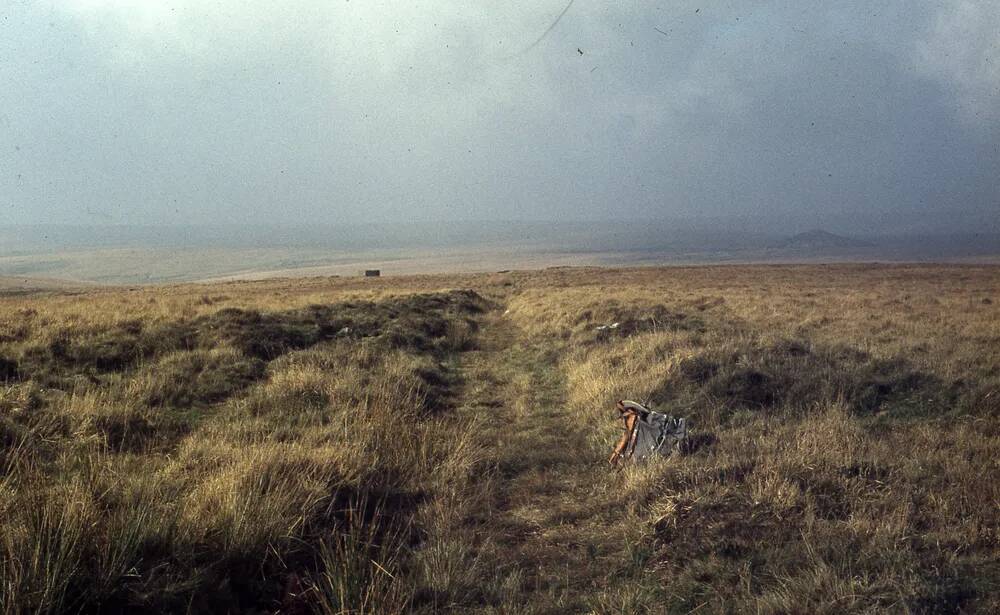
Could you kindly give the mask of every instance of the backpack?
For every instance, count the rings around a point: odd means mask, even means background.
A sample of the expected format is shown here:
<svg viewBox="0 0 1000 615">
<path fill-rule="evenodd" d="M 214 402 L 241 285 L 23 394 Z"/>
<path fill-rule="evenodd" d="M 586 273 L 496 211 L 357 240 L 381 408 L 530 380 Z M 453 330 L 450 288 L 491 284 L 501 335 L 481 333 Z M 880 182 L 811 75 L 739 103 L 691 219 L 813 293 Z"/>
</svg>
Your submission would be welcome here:
<svg viewBox="0 0 1000 615">
<path fill-rule="evenodd" d="M 677 418 L 651 410 L 645 406 L 634 401 L 622 400 L 615 405 L 624 424 L 624 432 L 609 461 L 613 466 L 621 459 L 631 459 L 637 461 L 643 461 L 655 455 L 669 456 L 675 451 L 680 450 L 686 441 L 688 433 L 688 424 L 685 418 Z"/>
</svg>

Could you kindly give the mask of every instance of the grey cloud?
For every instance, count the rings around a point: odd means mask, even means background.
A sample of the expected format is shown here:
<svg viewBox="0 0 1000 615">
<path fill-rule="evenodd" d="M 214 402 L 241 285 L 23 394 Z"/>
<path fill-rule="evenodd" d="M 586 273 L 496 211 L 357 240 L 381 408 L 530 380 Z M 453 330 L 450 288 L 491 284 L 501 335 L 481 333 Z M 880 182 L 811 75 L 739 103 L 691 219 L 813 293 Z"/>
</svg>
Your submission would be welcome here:
<svg viewBox="0 0 1000 615">
<path fill-rule="evenodd" d="M 977 228 L 998 209 L 998 140 L 996 36 L 1000 3 L 860 2 L 602 2 L 579 0 L 540 44 L 521 54 L 566 5 L 560 0 L 506 4 L 402 1 L 298 2 L 248 9 L 244 2 L 146 2 L 138 0 L 65 0 L 48 5 L 25 3 L 2 9 L 0 45 L 0 110 L 0 223 L 69 222 L 183 223 L 289 223 L 448 219 L 617 219 L 732 216 L 896 230 L 922 223 Z"/>
</svg>

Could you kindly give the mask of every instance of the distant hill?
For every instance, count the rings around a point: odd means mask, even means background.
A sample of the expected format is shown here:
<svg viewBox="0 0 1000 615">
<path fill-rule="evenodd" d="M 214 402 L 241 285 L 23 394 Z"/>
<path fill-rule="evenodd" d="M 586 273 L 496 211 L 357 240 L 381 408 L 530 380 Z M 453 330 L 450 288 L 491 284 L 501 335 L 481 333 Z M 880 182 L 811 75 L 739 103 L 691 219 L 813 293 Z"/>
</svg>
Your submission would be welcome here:
<svg viewBox="0 0 1000 615">
<path fill-rule="evenodd" d="M 780 242 L 776 247 L 787 249 L 814 249 L 875 247 L 873 243 L 832 233 L 819 229 L 803 232 L 787 238 Z"/>
</svg>

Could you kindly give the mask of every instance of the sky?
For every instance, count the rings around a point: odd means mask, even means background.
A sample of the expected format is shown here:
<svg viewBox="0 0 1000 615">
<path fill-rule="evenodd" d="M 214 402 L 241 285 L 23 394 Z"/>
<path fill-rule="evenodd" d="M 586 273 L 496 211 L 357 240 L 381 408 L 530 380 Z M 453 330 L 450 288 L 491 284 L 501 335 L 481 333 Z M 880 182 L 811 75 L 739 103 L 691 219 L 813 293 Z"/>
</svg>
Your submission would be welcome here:
<svg viewBox="0 0 1000 615">
<path fill-rule="evenodd" d="M 466 2 L 435 0 L 328 0 L 249 3 L 232 0 L 3 0 L 0 4 L 0 225 L 44 224 L 133 225 L 314 225 L 471 220 L 575 221 L 718 220 L 722 223 L 893 232 L 1000 230 L 1000 0 L 935 2 L 701 1 L 514 0 Z"/>
</svg>

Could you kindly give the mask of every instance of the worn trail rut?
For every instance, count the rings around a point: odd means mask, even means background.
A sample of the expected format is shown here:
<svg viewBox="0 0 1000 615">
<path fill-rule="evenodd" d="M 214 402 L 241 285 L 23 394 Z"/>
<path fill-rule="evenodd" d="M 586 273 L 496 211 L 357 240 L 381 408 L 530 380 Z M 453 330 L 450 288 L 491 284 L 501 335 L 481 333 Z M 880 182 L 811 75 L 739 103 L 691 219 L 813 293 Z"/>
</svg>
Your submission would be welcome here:
<svg viewBox="0 0 1000 615">
<path fill-rule="evenodd" d="M 460 368 L 465 383 L 459 417 L 479 425 L 483 446 L 496 467 L 491 506 L 479 521 L 476 536 L 479 567 L 501 594 L 500 604 L 463 604 L 468 611 L 540 613 L 591 612 L 610 578 L 633 573 L 637 563 L 629 548 L 624 529 L 616 523 L 611 497 L 615 478 L 604 462 L 603 451 L 590 442 L 588 424 L 574 419 L 564 402 L 566 382 L 555 349 L 525 336 L 514 324 L 500 315 L 490 315 L 483 324 L 479 349 L 466 354 Z"/>
</svg>

